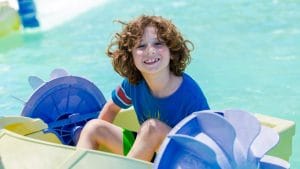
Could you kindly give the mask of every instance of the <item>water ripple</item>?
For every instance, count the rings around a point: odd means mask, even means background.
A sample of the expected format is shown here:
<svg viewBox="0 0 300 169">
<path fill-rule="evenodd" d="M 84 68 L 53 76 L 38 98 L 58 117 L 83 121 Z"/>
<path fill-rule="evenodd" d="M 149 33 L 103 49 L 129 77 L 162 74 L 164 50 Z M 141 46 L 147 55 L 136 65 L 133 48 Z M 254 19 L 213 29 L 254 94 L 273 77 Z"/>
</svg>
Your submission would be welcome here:
<svg viewBox="0 0 300 169">
<path fill-rule="evenodd" d="M 8 65 L 0 64 L 0 73 L 2 73 L 10 71 L 11 67 Z"/>
<path fill-rule="evenodd" d="M 271 57 L 271 59 L 281 61 L 290 61 L 298 59 L 297 58 L 297 56 L 293 55 L 290 55 L 286 56 L 275 56 Z"/>
</svg>

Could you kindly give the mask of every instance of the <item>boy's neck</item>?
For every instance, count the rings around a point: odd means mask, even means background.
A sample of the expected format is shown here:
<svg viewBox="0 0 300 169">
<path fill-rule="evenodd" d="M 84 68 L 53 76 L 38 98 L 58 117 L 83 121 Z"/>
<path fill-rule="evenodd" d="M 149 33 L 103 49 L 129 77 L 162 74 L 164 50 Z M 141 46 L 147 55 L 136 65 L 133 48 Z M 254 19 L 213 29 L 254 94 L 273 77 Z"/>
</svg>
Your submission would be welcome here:
<svg viewBox="0 0 300 169">
<path fill-rule="evenodd" d="M 155 97 L 159 97 L 160 98 L 169 96 L 175 92 L 179 87 L 181 84 L 182 80 L 182 76 L 177 76 L 172 73 L 173 72 L 169 72 L 165 74 L 161 74 L 150 76 L 144 77 L 151 92 Z"/>
</svg>

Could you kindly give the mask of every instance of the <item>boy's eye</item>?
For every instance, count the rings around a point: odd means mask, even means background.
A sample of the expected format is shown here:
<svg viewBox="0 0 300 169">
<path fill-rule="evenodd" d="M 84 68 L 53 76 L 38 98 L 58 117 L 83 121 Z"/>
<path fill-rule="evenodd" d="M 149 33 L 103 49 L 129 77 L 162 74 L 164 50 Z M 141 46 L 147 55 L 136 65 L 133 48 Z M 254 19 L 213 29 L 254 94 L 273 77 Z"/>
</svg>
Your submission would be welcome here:
<svg viewBox="0 0 300 169">
<path fill-rule="evenodd" d="M 144 48 L 146 45 L 145 44 L 141 44 L 136 47 L 139 49 Z"/>
<path fill-rule="evenodd" d="M 160 46 L 165 44 L 162 42 L 156 42 L 154 43 L 156 46 Z"/>
</svg>

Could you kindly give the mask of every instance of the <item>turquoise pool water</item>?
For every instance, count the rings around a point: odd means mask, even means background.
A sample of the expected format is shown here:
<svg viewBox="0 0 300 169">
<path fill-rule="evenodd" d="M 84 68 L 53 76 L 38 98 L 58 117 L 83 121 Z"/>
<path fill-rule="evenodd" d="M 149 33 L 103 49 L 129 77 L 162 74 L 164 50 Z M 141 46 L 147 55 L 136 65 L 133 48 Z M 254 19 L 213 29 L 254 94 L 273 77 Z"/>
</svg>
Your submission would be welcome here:
<svg viewBox="0 0 300 169">
<path fill-rule="evenodd" d="M 27 82 L 27 76 L 32 75 L 38 75 L 46 81 L 52 69 L 59 67 L 67 69 L 71 74 L 85 77 L 94 82 L 103 92 L 106 98 L 110 97 L 111 90 L 122 80 L 113 70 L 110 64 L 110 60 L 104 54 L 108 43 L 116 31 L 120 29 L 120 25 L 111 22 L 115 19 L 128 20 L 143 13 L 150 14 L 162 15 L 173 20 L 184 35 L 194 43 L 195 49 L 192 54 L 193 58 L 192 62 L 187 70 L 202 87 L 209 101 L 211 108 L 216 109 L 237 108 L 295 121 L 298 125 L 300 121 L 300 5 L 300 1 L 291 0 L 255 1 L 239 1 L 235 0 L 225 1 L 218 0 L 210 1 L 179 1 L 175 2 L 169 1 L 136 1 L 112 1 L 99 6 L 60 26 L 45 32 L 34 31 L 30 33 L 16 34 L 0 39 L 0 115 L 19 115 L 24 104 L 13 97 L 17 97 L 26 102 L 32 91 Z M 291 160 L 292 168 L 300 167 L 300 150 L 295 148 L 300 146 L 299 131 L 294 138 L 293 155 Z"/>
</svg>

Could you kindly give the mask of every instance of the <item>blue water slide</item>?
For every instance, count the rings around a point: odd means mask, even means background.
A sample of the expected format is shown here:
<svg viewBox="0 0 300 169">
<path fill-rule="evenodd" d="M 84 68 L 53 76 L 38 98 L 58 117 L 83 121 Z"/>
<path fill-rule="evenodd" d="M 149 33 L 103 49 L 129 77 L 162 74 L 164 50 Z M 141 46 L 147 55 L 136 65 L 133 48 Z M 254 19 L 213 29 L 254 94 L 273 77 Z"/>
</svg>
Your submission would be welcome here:
<svg viewBox="0 0 300 169">
<path fill-rule="evenodd" d="M 106 101 L 101 91 L 91 82 L 84 78 L 75 76 L 63 75 L 57 75 L 59 72 L 52 74 L 52 80 L 44 83 L 41 79 L 34 76 L 29 77 L 29 81 L 31 86 L 36 89 L 25 105 L 22 111 L 22 115 L 28 117 L 41 119 L 48 124 L 48 128 L 43 132 L 51 132 L 57 135 L 63 144 L 70 145 L 76 145 L 80 132 L 86 122 L 98 116 L 100 111 L 106 102 Z"/>
<path fill-rule="evenodd" d="M 36 16 L 36 12 L 37 12 L 35 4 L 33 0 L 18 0 L 19 10 L 19 14 L 24 28 L 30 28 L 39 27 L 39 22 Z"/>
</svg>

